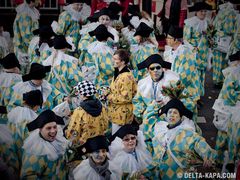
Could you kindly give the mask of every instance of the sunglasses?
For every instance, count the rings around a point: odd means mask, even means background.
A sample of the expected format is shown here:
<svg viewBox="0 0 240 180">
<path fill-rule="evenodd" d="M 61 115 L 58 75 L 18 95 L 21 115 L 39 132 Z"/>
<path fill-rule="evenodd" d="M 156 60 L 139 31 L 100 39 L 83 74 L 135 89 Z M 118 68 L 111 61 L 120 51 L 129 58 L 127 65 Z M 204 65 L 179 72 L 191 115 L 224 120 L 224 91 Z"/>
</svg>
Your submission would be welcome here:
<svg viewBox="0 0 240 180">
<path fill-rule="evenodd" d="M 161 68 L 161 66 L 156 66 L 154 67 L 149 67 L 150 70 L 153 71 L 156 69 L 156 70 L 160 70 Z"/>
<path fill-rule="evenodd" d="M 123 139 L 123 141 L 128 142 L 131 140 L 134 141 L 132 140 L 136 140 L 136 137 L 134 136 L 129 138 Z"/>
</svg>

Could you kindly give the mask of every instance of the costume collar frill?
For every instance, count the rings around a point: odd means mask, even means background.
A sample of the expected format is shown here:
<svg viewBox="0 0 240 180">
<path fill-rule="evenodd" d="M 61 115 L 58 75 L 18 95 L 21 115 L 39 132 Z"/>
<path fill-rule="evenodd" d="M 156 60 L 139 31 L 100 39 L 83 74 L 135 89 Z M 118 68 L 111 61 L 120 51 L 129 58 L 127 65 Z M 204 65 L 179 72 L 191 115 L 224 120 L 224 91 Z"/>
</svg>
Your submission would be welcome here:
<svg viewBox="0 0 240 180">
<path fill-rule="evenodd" d="M 31 17 L 33 21 L 35 21 L 39 20 L 40 16 L 40 15 L 39 11 L 34 7 L 32 8 L 31 9 L 27 3 L 23 3 L 19 5 L 19 7 L 18 5 L 16 9 L 17 15 L 24 14 L 26 14 Z"/>
<path fill-rule="evenodd" d="M 8 73 L 3 71 L 3 72 L 0 73 L 1 78 L 0 79 L 0 87 L 3 88 L 10 88 L 8 87 L 12 86 L 13 81 L 14 82 L 18 82 L 22 80 L 22 78 L 20 74 L 12 73 Z"/>
<path fill-rule="evenodd" d="M 142 49 L 149 48 L 151 48 L 149 49 L 154 48 L 158 48 L 156 46 L 148 41 L 144 41 L 146 42 L 143 42 L 139 44 L 134 44 L 130 46 L 130 51 L 133 53 L 138 53 L 136 52 Z"/>
<path fill-rule="evenodd" d="M 112 142 L 110 148 L 109 146 L 110 158 L 111 158 L 113 163 L 117 165 L 119 167 L 121 167 L 123 172 L 129 172 L 129 173 L 137 171 L 142 170 L 152 163 L 152 157 L 150 153 L 148 152 L 147 147 L 145 143 L 144 138 L 142 131 L 138 131 L 137 140 L 137 145 L 135 149 L 135 153 L 129 153 L 125 151 L 124 152 L 124 148 L 122 140 L 118 137 L 117 136 L 113 142 Z"/>
<path fill-rule="evenodd" d="M 174 72 L 170 70 L 168 70 L 164 72 L 164 75 L 162 79 L 158 82 L 157 87 L 156 93 L 158 97 L 158 99 L 162 99 L 167 101 L 169 100 L 168 97 L 164 97 L 161 92 L 162 88 L 162 86 L 166 86 L 165 87 L 170 85 L 170 82 L 175 82 L 179 80 L 179 75 Z M 138 90 L 141 94 L 143 98 L 152 99 L 154 98 L 153 85 L 153 81 L 150 75 L 148 75 L 148 76 L 138 82 Z"/>
<path fill-rule="evenodd" d="M 113 55 L 114 51 L 114 50 L 107 45 L 107 42 L 102 42 L 96 41 L 92 43 L 87 47 L 88 51 L 88 54 L 89 52 L 92 56 L 92 54 L 96 54 L 100 53 L 104 55 L 109 54 Z"/>
<path fill-rule="evenodd" d="M 36 119 L 38 115 L 31 109 L 30 108 L 18 106 L 18 107 L 15 108 L 10 111 L 7 116 L 8 118 L 8 122 L 16 124 L 22 123 L 23 121 L 27 121 L 28 123 L 34 121 L 32 120 Z"/>
<path fill-rule="evenodd" d="M 4 124 L 0 124 L 0 145 L 2 146 L 4 144 L 10 144 L 14 142 L 12 136 L 13 138 L 11 131 L 8 126 L 9 125 Z"/>
<path fill-rule="evenodd" d="M 240 64 L 238 64 L 234 66 L 230 66 L 222 70 L 222 72 L 225 78 L 229 75 L 233 76 L 234 77 L 240 81 Z"/>
<path fill-rule="evenodd" d="M 229 2 L 219 5 L 219 9 L 220 11 L 223 10 L 228 10 L 232 9 L 233 11 L 234 7 L 233 4 Z"/>
<path fill-rule="evenodd" d="M 85 159 L 87 160 L 83 160 L 73 171 L 73 173 L 74 179 L 83 180 L 87 179 L 98 180 L 103 180 L 95 170 L 91 167 L 89 163 L 89 159 Z M 116 180 L 121 179 L 122 175 L 122 173 L 118 166 L 117 166 L 110 161 L 109 162 L 109 169 L 111 172 L 111 180 Z"/>
<path fill-rule="evenodd" d="M 55 140 L 52 142 L 47 141 L 40 137 L 40 133 L 39 129 L 37 129 L 31 132 L 27 139 L 24 142 L 23 148 L 26 153 L 38 156 L 47 156 L 50 161 L 53 161 L 58 159 L 59 157 L 64 155 L 68 147 L 69 143 L 69 141 L 63 136 L 62 129 L 59 125 L 58 128 L 58 132 Z"/>
<path fill-rule="evenodd" d="M 39 48 L 39 50 L 40 52 L 45 51 L 51 48 L 49 47 L 48 43 L 42 43 L 40 47 L 39 46 L 39 38 L 40 40 L 39 36 L 34 36 L 31 41 L 30 44 L 30 46 L 34 47 L 35 49 L 35 47 Z"/>
<path fill-rule="evenodd" d="M 195 17 L 192 17 L 188 19 L 187 19 L 184 21 L 185 25 L 190 27 L 194 29 L 196 31 L 200 33 L 202 33 L 202 32 L 207 30 L 208 22 L 206 17 L 204 20 L 200 20 L 197 16 L 193 16 Z"/>
<path fill-rule="evenodd" d="M 84 3 L 83 6 L 82 10 L 80 11 L 79 12 L 73 9 L 73 4 L 69 4 L 69 5 L 63 7 L 63 10 L 67 11 L 71 16 L 71 18 L 74 22 L 75 21 L 79 22 L 80 20 L 83 21 L 87 19 L 90 15 L 91 13 L 91 9 L 88 5 Z"/>
<path fill-rule="evenodd" d="M 52 53 L 51 54 L 47 59 L 43 60 L 42 64 L 45 66 L 51 66 L 53 67 L 58 66 L 60 65 L 62 61 L 67 62 L 69 62 L 77 65 L 78 61 L 75 57 L 71 56 L 68 55 L 63 52 L 64 51 L 52 49 Z"/>
<path fill-rule="evenodd" d="M 17 83 L 14 87 L 13 85 L 13 89 L 15 93 L 21 94 L 34 90 L 40 90 L 42 92 L 43 98 L 43 102 L 47 102 L 46 101 L 48 97 L 51 93 L 52 92 L 52 88 L 51 84 L 50 84 L 45 80 L 44 79 L 42 85 L 38 87 L 33 87 L 35 86 L 31 85 L 31 82 L 30 81 L 22 82 Z"/>
<path fill-rule="evenodd" d="M 181 130 L 189 130 L 195 132 L 195 126 L 193 121 L 189 119 L 184 116 L 182 118 L 182 123 L 176 127 L 171 129 L 170 129 L 167 127 L 169 123 L 165 121 L 161 121 L 156 123 L 154 129 L 154 136 L 153 140 L 156 140 L 161 146 L 166 147 L 167 147 L 167 144 L 172 142 L 175 137 L 176 137 L 177 133 Z"/>
</svg>

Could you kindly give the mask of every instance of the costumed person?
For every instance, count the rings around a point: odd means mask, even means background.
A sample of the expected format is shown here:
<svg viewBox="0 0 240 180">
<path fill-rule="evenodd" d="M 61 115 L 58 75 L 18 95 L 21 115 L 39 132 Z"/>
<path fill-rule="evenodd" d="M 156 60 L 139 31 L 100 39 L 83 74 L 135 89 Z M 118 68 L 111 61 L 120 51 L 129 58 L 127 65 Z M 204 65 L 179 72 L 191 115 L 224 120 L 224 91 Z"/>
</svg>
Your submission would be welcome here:
<svg viewBox="0 0 240 180">
<path fill-rule="evenodd" d="M 19 176 L 20 174 L 20 170 L 22 162 L 22 150 L 23 142 L 27 137 L 29 133 L 27 127 L 26 129 L 26 124 L 31 122 L 32 121 L 37 118 L 38 114 L 37 116 L 36 112 L 40 106 L 41 107 L 43 100 L 43 98 L 40 90 L 34 90 L 23 94 L 22 98 L 24 103 L 23 102 L 23 107 L 21 106 L 14 108 L 9 112 L 7 116 L 8 118 L 8 125 L 12 133 L 13 143 L 10 147 L 11 151 L 16 153 L 16 158 L 18 162 L 16 168 L 18 171 Z"/>
<path fill-rule="evenodd" d="M 101 86 L 109 86 L 111 82 L 111 80 L 114 74 L 114 70 L 112 58 L 114 51 L 114 49 L 110 47 L 107 43 L 108 38 L 114 38 L 112 34 L 110 33 L 105 25 L 101 24 L 93 31 L 89 32 L 90 37 L 91 36 L 95 36 L 96 38 L 98 40 L 88 45 L 88 52 L 91 56 L 95 64 L 94 65 L 96 68 L 96 75 L 95 84 L 98 90 Z"/>
<path fill-rule="evenodd" d="M 74 45 L 77 49 L 79 41 L 81 37 L 79 33 L 80 29 L 81 29 L 81 25 L 90 15 L 91 10 L 89 6 L 85 3 L 87 1 L 81 0 L 70 0 L 66 2 L 68 3 L 68 5 L 63 7 L 63 11 L 59 16 L 58 23 L 54 22 L 52 25 L 53 28 L 55 33 L 59 35 L 70 36 L 72 39 Z M 79 56 L 80 52 L 76 49 L 74 53 L 71 54 L 74 55 L 77 59 Z"/>
<path fill-rule="evenodd" d="M 199 88 L 200 92 L 200 96 L 204 96 L 205 92 L 204 84 L 205 82 L 205 75 L 208 63 L 208 61 L 210 50 L 209 48 L 210 46 L 207 35 L 207 29 L 209 26 L 209 22 L 206 17 L 207 13 L 207 10 L 211 10 L 211 6 L 207 4 L 204 2 L 200 2 L 193 4 L 195 5 L 189 8 L 189 12 L 195 12 L 195 16 L 187 19 L 183 22 L 185 23 L 184 30 L 183 39 L 187 41 L 193 47 L 196 54 L 196 64 L 198 72 L 200 79 Z"/>
<path fill-rule="evenodd" d="M 92 179 L 97 180 L 107 179 L 108 180 L 118 180 L 122 178 L 122 173 L 119 169 L 118 166 L 114 165 L 110 160 L 109 161 L 107 156 L 108 148 L 108 142 L 106 137 L 104 136 L 96 136 L 96 137 L 88 139 L 88 140 L 85 145 L 85 153 L 88 153 L 88 159 L 82 161 L 73 171 L 73 179 L 78 180 Z"/>
<path fill-rule="evenodd" d="M 142 79 L 146 74 L 147 73 L 146 70 L 138 70 L 137 68 L 137 64 L 141 63 L 143 61 L 148 57 L 153 54 L 159 53 L 158 52 L 158 48 L 156 44 L 154 43 L 150 37 L 150 35 L 153 31 L 153 28 L 152 28 L 145 23 L 143 22 L 141 22 L 137 28 L 133 38 L 130 43 L 130 49 L 131 55 L 130 62 L 133 69 L 135 79 L 138 81 Z"/>
<path fill-rule="evenodd" d="M 11 98 L 8 107 L 8 113 L 13 107 L 17 106 L 21 106 L 23 102 L 22 101 L 22 96 L 23 94 L 32 90 L 37 90 L 37 89 L 41 91 L 43 96 L 43 105 L 41 109 L 38 110 L 41 111 L 45 110 L 49 108 L 53 108 L 62 102 L 68 99 L 67 95 L 62 93 L 59 91 L 52 85 L 45 80 L 43 79 L 45 78 L 47 74 L 46 73 L 50 72 L 51 68 L 51 66 L 44 66 L 40 64 L 36 63 L 32 63 L 31 65 L 30 72 L 22 77 L 23 82 L 19 82 L 14 85 L 11 90 L 10 95 L 11 93 Z"/>
<path fill-rule="evenodd" d="M 222 165 L 225 163 L 233 164 L 229 167 L 232 173 L 234 168 L 230 168 L 235 166 L 240 158 L 239 156 L 240 152 L 240 138 L 239 125 L 240 127 L 239 118 L 239 112 L 238 114 L 240 103 L 240 96 L 238 92 L 240 91 L 239 75 L 240 73 L 240 51 L 228 57 L 230 61 L 230 66 L 223 70 L 223 74 L 225 79 L 217 100 L 215 102 L 213 108 L 215 110 L 213 123 L 217 127 L 218 131 L 216 140 L 216 144 L 215 148 L 217 152 L 217 162 L 220 168 L 224 166 Z M 228 151 L 228 162 L 224 162 L 225 156 L 225 151 Z"/>
<path fill-rule="evenodd" d="M 196 120 L 197 116 L 197 102 L 200 98 L 199 87 L 200 87 L 199 83 L 199 77 L 197 71 L 196 61 L 196 57 L 191 48 L 183 43 L 183 29 L 177 27 L 171 26 L 168 32 L 166 39 L 168 47 L 165 48 L 164 55 L 164 60 L 169 62 L 172 63 L 171 70 L 178 74 L 181 81 L 187 90 L 189 94 L 189 96 L 190 102 L 184 102 L 187 108 L 194 113 L 194 118 L 192 119 Z"/>
<path fill-rule="evenodd" d="M 19 176 L 18 172 L 19 173 L 18 169 L 19 165 L 17 160 L 17 156 L 14 151 L 10 148 L 14 142 L 11 131 L 7 125 L 5 124 L 0 124 L 0 172 L 1 178 L 9 179 L 13 180 L 18 179 Z"/>
<path fill-rule="evenodd" d="M 161 101 L 165 103 L 170 99 L 168 97 L 164 97 L 161 92 L 162 88 L 162 86 L 166 86 L 172 81 L 178 81 L 179 79 L 178 75 L 175 73 L 169 70 L 170 68 L 171 70 L 171 63 L 164 61 L 160 55 L 158 54 L 154 54 L 152 55 L 151 55 L 142 62 L 137 65 L 139 69 L 143 69 L 146 68 L 148 72 L 148 75 L 143 79 L 138 82 L 138 87 L 136 96 L 133 98 L 134 112 L 133 110 L 134 115 L 138 120 L 141 125 L 143 117 L 143 116 L 146 109 L 149 104 L 153 103 L 153 100 L 155 103 Z M 165 69 L 169 69 L 167 71 L 163 70 Z"/>
<path fill-rule="evenodd" d="M 163 29 L 162 32 L 163 34 L 167 35 L 168 32 L 171 25 L 178 27 L 183 28 L 184 24 L 184 21 L 187 17 L 187 0 L 164 0 L 162 9 L 158 15 L 160 17 Z"/>
<path fill-rule="evenodd" d="M 115 37 L 111 39 L 109 39 L 109 44 L 111 44 L 111 46 L 114 46 L 114 44 L 118 43 L 119 39 L 119 34 L 116 29 L 111 26 L 111 19 L 110 17 L 108 8 L 105 7 L 98 12 L 94 13 L 95 14 L 91 17 L 89 17 L 91 23 L 87 24 L 84 26 L 82 28 L 80 32 L 81 36 L 81 38 L 78 45 L 78 49 L 81 50 L 81 54 L 79 58 L 81 64 L 88 66 L 88 64 L 86 63 L 85 65 L 85 62 L 91 62 L 91 55 L 89 58 L 89 55 L 87 51 L 88 49 L 88 45 L 96 40 L 95 38 L 90 36 L 89 33 L 89 32 L 94 30 L 101 24 L 105 25 L 107 28 L 108 32 L 112 34 Z"/>
<path fill-rule="evenodd" d="M 106 91 L 102 93 L 106 96 L 106 99 L 108 103 L 108 110 L 109 114 L 112 124 L 112 134 L 116 132 L 122 125 L 129 124 L 133 121 L 133 107 L 132 100 L 136 93 L 137 89 L 137 85 L 132 73 L 127 66 L 129 62 L 129 54 L 126 50 L 120 49 L 114 53 L 114 54 L 112 58 L 114 63 L 115 70 L 114 73 L 114 77 L 112 80 L 110 87 L 110 91 Z"/>
<path fill-rule="evenodd" d="M 14 51 L 17 57 L 22 65 L 27 68 L 29 64 L 27 57 L 28 50 L 29 44 L 33 37 L 33 31 L 39 28 L 39 22 L 40 14 L 38 10 L 34 7 L 37 7 L 39 2 L 38 0 L 25 0 L 25 2 L 16 7 L 17 14 L 13 24 L 14 38 L 13 36 Z"/>
<path fill-rule="evenodd" d="M 33 31 L 34 36 L 31 41 L 28 48 L 28 54 L 30 63 L 37 63 L 42 64 L 41 59 L 41 55 L 42 57 L 45 51 L 50 51 L 50 49 L 53 45 L 53 36 L 55 36 L 55 34 L 50 26 L 41 26 L 40 28 Z M 48 55 L 50 54 L 49 52 Z"/>
<path fill-rule="evenodd" d="M 71 93 L 74 86 L 76 86 L 78 82 L 82 81 L 82 74 L 80 69 L 78 66 L 78 59 L 77 59 L 72 56 L 66 54 L 67 49 L 71 49 L 72 46 L 67 42 L 66 38 L 62 35 L 59 35 L 54 37 L 53 44 L 54 48 L 51 49 L 51 55 L 46 58 L 46 59 L 41 62 L 45 66 L 51 66 L 51 70 L 47 78 L 48 82 L 51 84 L 62 93 L 67 94 L 67 95 Z"/>
<path fill-rule="evenodd" d="M 235 11 L 234 6 L 231 2 L 234 0 L 227 0 L 226 3 L 219 5 L 219 10 L 213 22 L 214 29 L 217 31 L 214 36 L 216 47 L 213 50 L 212 64 L 213 72 L 213 79 L 214 83 L 217 88 L 221 88 L 222 84 L 223 84 L 224 78 L 222 72 L 222 70 L 226 68 L 228 65 L 228 61 L 226 58 L 226 56 L 229 50 L 230 45 L 233 40 L 233 37 L 235 33 L 236 21 L 237 12 Z"/>
<path fill-rule="evenodd" d="M 152 157 L 150 153 L 149 151 L 148 153 L 147 147 L 144 141 L 144 137 L 141 131 L 135 126 L 129 124 L 122 126 L 111 138 L 112 141 L 109 150 L 112 161 L 117 166 L 118 166 L 125 176 L 129 178 L 130 177 L 135 173 L 138 171 L 143 171 L 147 169 L 152 163 Z"/>
<path fill-rule="evenodd" d="M 0 64 L 2 65 L 3 69 L 0 73 L 1 78 L 0 79 L 0 125 L 1 123 L 6 124 L 7 122 L 7 115 L 6 117 L 7 111 L 7 107 L 11 98 L 12 94 L 11 93 L 11 89 L 14 85 L 22 80 L 21 76 L 20 71 L 21 68 L 18 60 L 14 53 L 11 53 L 2 59 L 0 59 Z"/>
<path fill-rule="evenodd" d="M 80 104 L 80 107 L 76 108 L 73 113 L 66 131 L 65 131 L 67 139 L 71 141 L 73 147 L 77 147 L 82 145 L 90 138 L 101 135 L 105 135 L 106 131 L 108 127 L 109 120 L 106 108 L 102 105 L 100 101 L 94 96 L 97 92 L 96 88 L 92 82 L 88 81 L 83 81 L 78 83 L 78 85 L 74 88 L 77 94 L 81 97 L 82 101 Z"/>
<path fill-rule="evenodd" d="M 3 58 L 9 53 L 10 49 L 11 41 L 10 37 L 10 33 L 6 31 L 4 31 L 4 28 L 2 22 L 0 22 L 0 58 Z"/>
<path fill-rule="evenodd" d="M 209 146 L 204 138 L 195 132 L 195 127 L 193 121 L 191 120 L 193 113 L 187 109 L 180 100 L 176 99 L 171 99 L 166 105 L 162 107 L 159 116 L 165 114 L 165 121 L 160 121 L 155 124 L 154 131 L 153 143 L 154 151 L 153 159 L 158 165 L 160 175 L 162 179 L 177 179 L 179 173 L 184 174 L 189 169 L 195 165 L 202 164 L 206 168 L 213 166 L 215 159 L 216 154 L 214 150 Z"/>
<path fill-rule="evenodd" d="M 45 179 L 67 179 L 66 157 L 66 153 L 68 146 L 69 142 L 65 138 L 63 135 L 62 129 L 59 125 L 64 125 L 63 119 L 55 114 L 52 110 L 46 110 L 41 113 L 35 120 L 27 124 L 27 127 L 30 132 L 28 137 L 24 140 L 23 149 L 23 153 L 21 173 L 21 179 L 37 179 L 41 178 Z"/>
</svg>

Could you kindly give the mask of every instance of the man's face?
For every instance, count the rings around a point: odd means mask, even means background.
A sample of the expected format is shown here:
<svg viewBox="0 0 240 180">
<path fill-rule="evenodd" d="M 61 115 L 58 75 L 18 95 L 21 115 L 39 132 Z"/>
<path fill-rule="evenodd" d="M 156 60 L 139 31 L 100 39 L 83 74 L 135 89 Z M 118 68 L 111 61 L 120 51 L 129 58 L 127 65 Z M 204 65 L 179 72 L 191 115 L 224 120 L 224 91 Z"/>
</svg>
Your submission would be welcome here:
<svg viewBox="0 0 240 180">
<path fill-rule="evenodd" d="M 170 108 L 167 113 L 167 120 L 169 123 L 170 124 L 176 124 L 181 118 L 179 111 L 179 110 L 174 108 Z"/>
<path fill-rule="evenodd" d="M 89 154 L 92 159 L 97 165 L 101 165 L 105 160 L 107 156 L 107 150 L 105 149 L 100 149 L 100 150 L 93 152 Z"/>
<path fill-rule="evenodd" d="M 204 20 L 207 14 L 207 11 L 205 10 L 201 10 L 196 12 L 197 17 L 201 20 Z"/>
<path fill-rule="evenodd" d="M 103 15 L 99 17 L 99 22 L 104 25 L 107 26 L 110 24 L 110 17 L 106 15 Z"/>
<path fill-rule="evenodd" d="M 135 135 L 131 134 L 128 134 L 124 136 L 122 140 L 124 147 L 124 149 L 128 152 L 133 152 L 137 144 L 137 140 Z"/>
<path fill-rule="evenodd" d="M 57 126 L 56 122 L 51 122 L 46 124 L 45 123 L 44 127 L 41 128 L 40 131 L 41 134 L 44 139 L 50 142 L 52 142 L 56 139 L 57 133 Z"/>
<path fill-rule="evenodd" d="M 160 64 L 156 63 L 151 64 L 148 68 L 148 71 L 152 79 L 152 80 L 156 82 L 160 80 L 161 74 L 162 76 L 163 71 L 162 66 L 161 68 Z"/>
<path fill-rule="evenodd" d="M 74 10 L 80 12 L 81 11 L 83 7 L 83 3 L 73 3 L 72 6 Z"/>
<path fill-rule="evenodd" d="M 169 35 L 167 35 L 166 40 L 167 45 L 171 47 L 173 47 L 176 43 L 176 42 L 175 38 Z"/>
</svg>

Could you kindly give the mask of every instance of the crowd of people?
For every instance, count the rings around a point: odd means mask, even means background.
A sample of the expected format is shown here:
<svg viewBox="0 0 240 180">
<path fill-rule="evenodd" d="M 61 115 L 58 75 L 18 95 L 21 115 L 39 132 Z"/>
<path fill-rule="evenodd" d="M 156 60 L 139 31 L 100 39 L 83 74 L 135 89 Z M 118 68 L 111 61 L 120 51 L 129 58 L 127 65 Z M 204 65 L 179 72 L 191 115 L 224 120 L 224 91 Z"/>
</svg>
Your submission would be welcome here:
<svg viewBox="0 0 240 180">
<path fill-rule="evenodd" d="M 12 40 L 9 33 L 4 31 L 4 24 L 0 24 L 0 176 L 6 179 L 89 179 L 93 180 L 148 179 L 178 179 L 179 173 L 194 172 L 201 172 L 201 167 L 215 173 L 238 173 L 240 166 L 240 23 L 240 15 L 234 0 L 218 1 L 217 6 L 208 1 L 198 1 L 188 8 L 186 0 L 164 0 L 162 9 L 160 13 L 162 34 L 166 42 L 163 52 L 159 46 L 160 42 L 156 35 L 159 31 L 148 13 L 140 10 L 139 6 L 129 1 L 105 0 L 93 1 L 91 7 L 82 0 L 68 0 L 57 20 L 49 24 L 39 24 L 39 0 L 26 0 L 15 9 L 17 13 L 13 26 L 14 36 Z M 214 124 L 218 130 L 215 148 L 211 147 L 203 137 L 201 128 L 197 124 L 198 109 L 202 107 L 201 98 L 205 93 L 205 73 L 213 68 L 213 81 L 216 88 L 222 88 L 214 104 Z M 13 39 L 13 51 L 8 47 Z M 193 17 L 188 16 L 189 11 L 194 13 Z M 214 11 L 213 16 L 206 16 Z"/>
</svg>

